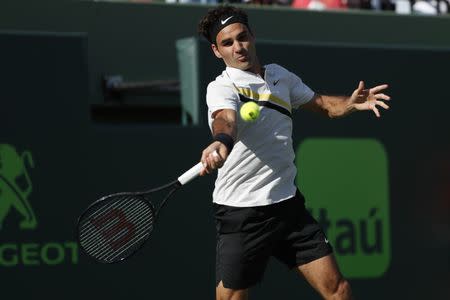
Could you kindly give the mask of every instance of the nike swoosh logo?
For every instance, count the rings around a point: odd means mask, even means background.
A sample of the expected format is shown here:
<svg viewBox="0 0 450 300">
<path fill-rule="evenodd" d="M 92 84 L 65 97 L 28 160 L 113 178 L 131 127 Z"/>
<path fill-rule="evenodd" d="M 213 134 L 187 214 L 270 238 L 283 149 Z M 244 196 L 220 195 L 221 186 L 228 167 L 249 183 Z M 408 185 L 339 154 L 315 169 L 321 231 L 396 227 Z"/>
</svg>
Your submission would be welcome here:
<svg viewBox="0 0 450 300">
<path fill-rule="evenodd" d="M 224 20 L 221 20 L 221 24 L 223 25 L 229 21 L 227 20 L 229 20 L 234 16 L 231 16 L 226 19 Z"/>
<path fill-rule="evenodd" d="M 279 79 L 273 82 L 273 84 L 274 86 L 277 85 L 278 81 L 279 82 Z"/>
</svg>

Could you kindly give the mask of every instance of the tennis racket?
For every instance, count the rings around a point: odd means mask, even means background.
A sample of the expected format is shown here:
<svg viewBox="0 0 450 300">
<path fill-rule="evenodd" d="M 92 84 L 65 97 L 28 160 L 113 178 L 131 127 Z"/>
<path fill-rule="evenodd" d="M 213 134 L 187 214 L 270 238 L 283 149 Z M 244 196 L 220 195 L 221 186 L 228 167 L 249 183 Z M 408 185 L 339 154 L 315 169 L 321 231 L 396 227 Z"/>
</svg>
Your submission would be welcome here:
<svg viewBox="0 0 450 300">
<path fill-rule="evenodd" d="M 152 233 L 157 216 L 168 200 L 174 193 L 178 189 L 198 176 L 203 167 L 201 162 L 200 162 L 180 176 L 177 180 L 150 190 L 139 192 L 124 192 L 107 195 L 99 199 L 90 205 L 81 215 L 78 220 L 77 227 L 77 236 L 80 247 L 87 255 L 99 262 L 108 264 L 122 261 L 129 257 L 141 249 Z M 150 198 L 152 193 L 163 191 L 168 190 L 167 194 L 160 203 L 159 207 L 155 207 Z"/>
</svg>

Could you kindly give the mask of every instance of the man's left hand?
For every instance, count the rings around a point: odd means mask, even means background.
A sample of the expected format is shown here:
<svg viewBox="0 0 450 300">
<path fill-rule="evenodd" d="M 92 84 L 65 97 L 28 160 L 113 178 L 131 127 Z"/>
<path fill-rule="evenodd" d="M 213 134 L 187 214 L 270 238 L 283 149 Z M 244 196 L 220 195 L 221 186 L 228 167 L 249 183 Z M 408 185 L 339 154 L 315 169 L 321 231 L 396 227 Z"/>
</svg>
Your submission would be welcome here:
<svg viewBox="0 0 450 300">
<path fill-rule="evenodd" d="M 349 100 L 350 102 L 356 110 L 372 110 L 378 118 L 380 117 L 380 113 L 377 106 L 379 106 L 385 109 L 389 109 L 389 107 L 384 101 L 390 101 L 390 96 L 380 92 L 388 88 L 388 85 L 386 84 L 379 85 L 369 89 L 365 89 L 363 81 L 360 81 L 358 88 L 354 91 Z"/>
</svg>

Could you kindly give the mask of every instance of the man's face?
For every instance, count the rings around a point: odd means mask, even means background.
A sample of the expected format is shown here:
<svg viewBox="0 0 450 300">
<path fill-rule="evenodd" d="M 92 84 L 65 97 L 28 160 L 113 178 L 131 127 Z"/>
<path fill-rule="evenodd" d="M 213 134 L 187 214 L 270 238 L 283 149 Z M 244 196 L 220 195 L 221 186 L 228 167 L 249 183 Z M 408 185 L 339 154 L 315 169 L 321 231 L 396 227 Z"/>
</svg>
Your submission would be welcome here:
<svg viewBox="0 0 450 300">
<path fill-rule="evenodd" d="M 212 43 L 212 48 L 216 56 L 217 57 L 223 59 L 227 67 L 233 67 L 241 70 L 254 71 L 258 63 L 256 56 L 255 44 L 255 40 L 253 36 L 249 31 L 246 25 L 239 23 L 233 23 L 221 30 L 216 37 L 217 46 Z"/>
</svg>

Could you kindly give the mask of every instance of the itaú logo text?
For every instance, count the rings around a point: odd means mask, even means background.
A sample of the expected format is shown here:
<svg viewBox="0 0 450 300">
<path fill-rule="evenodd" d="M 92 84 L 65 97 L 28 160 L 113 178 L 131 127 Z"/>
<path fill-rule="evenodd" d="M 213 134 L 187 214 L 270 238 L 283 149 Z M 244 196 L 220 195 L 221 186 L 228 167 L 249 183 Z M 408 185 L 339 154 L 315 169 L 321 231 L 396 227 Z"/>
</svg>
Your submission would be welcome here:
<svg viewBox="0 0 450 300">
<path fill-rule="evenodd" d="M 299 145 L 297 152 L 297 165 L 300 172 L 296 183 L 305 196 L 308 209 L 321 226 L 334 250 L 335 255 L 342 273 L 349 278 L 374 278 L 381 277 L 389 269 L 391 257 L 391 243 L 389 184 L 389 163 L 387 153 L 382 143 L 378 140 L 365 138 L 308 138 Z"/>
</svg>

